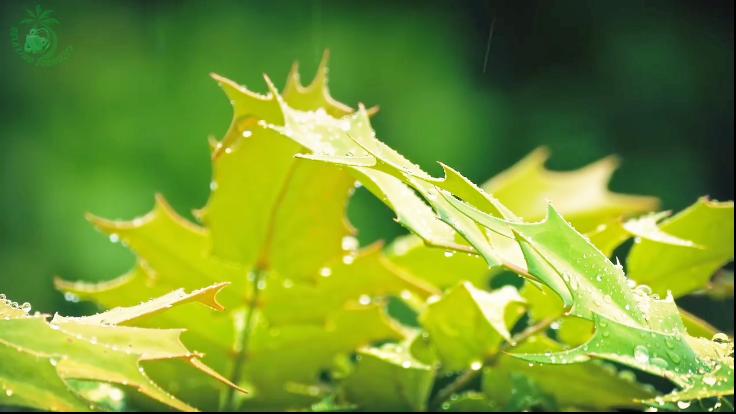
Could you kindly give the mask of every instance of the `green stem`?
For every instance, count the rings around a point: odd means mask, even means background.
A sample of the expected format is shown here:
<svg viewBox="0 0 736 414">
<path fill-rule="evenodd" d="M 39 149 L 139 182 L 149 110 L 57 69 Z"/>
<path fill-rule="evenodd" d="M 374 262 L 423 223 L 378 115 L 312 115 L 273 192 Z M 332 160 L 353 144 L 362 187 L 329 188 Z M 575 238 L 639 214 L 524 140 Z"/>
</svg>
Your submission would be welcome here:
<svg viewBox="0 0 736 414">
<path fill-rule="evenodd" d="M 243 326 L 237 333 L 238 337 L 236 341 L 240 346 L 235 357 L 233 368 L 230 377 L 231 382 L 238 385 L 242 378 L 243 368 L 245 363 L 248 358 L 248 348 L 253 329 L 254 315 L 258 309 L 259 291 L 259 283 L 264 276 L 264 270 L 260 268 L 256 268 L 253 272 L 252 289 L 251 297 L 247 304 L 247 312 Z M 237 409 L 235 399 L 235 391 L 232 387 L 228 387 L 224 401 L 225 411 L 234 411 Z"/>
</svg>

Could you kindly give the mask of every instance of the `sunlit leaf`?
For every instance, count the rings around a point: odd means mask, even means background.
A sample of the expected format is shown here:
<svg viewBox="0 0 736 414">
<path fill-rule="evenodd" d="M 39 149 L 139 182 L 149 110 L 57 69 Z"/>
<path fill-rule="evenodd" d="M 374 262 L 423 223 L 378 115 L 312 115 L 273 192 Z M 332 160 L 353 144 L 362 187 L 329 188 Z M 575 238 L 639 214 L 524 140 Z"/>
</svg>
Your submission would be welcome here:
<svg viewBox="0 0 736 414">
<path fill-rule="evenodd" d="M 558 406 L 586 408 L 592 410 L 604 410 L 612 408 L 634 408 L 642 406 L 637 400 L 652 398 L 655 394 L 653 390 L 637 383 L 633 376 L 622 375 L 611 365 L 596 361 L 562 366 L 541 364 L 532 364 L 504 354 L 492 367 L 485 370 L 483 378 L 483 389 L 493 400 L 506 405 L 513 394 L 511 378 L 513 374 L 523 375 L 534 381 L 537 386 L 555 400 Z M 516 348 L 515 352 L 528 353 L 554 351 L 562 348 L 545 336 L 537 335 Z"/>
<path fill-rule="evenodd" d="M 425 313 L 421 315 L 420 321 L 429 334 L 446 371 L 455 371 L 470 368 L 479 369 L 486 357 L 497 351 L 500 344 L 511 339 L 509 330 L 523 313 L 523 300 L 515 288 L 508 286 L 492 292 L 478 289 L 466 282 L 454 288 L 436 302 L 430 304 Z"/>
<path fill-rule="evenodd" d="M 151 329 L 121 325 L 194 300 L 214 308 L 220 308 L 214 297 L 224 285 L 214 285 L 188 294 L 182 290 L 127 308 L 116 308 L 104 313 L 83 317 L 63 317 L 56 314 L 49 322 L 48 315 L 39 314 L 29 315 L 26 309 L 19 309 L 4 300 L 0 302 L 0 352 L 3 362 L 0 366 L 0 381 L 3 391 L 0 395 L 0 403 L 4 405 L 32 407 L 43 410 L 66 411 L 96 409 L 95 404 L 84 401 L 82 395 L 76 394 L 66 380 L 92 380 L 117 384 L 136 391 L 162 404 L 178 410 L 195 411 L 193 407 L 167 392 L 149 378 L 140 363 L 144 361 L 179 359 L 215 379 L 234 387 L 229 381 L 202 363 L 198 353 L 188 350 L 180 340 L 183 329 Z"/>
<path fill-rule="evenodd" d="M 679 246 L 646 240 L 634 245 L 627 261 L 630 277 L 640 283 L 649 285 L 653 291 L 662 295 L 669 291 L 676 297 L 691 293 L 699 289 L 705 289 L 713 274 L 724 265 L 734 259 L 734 217 L 733 202 L 723 202 L 711 201 L 703 198 L 687 209 L 659 224 L 661 230 L 672 236 L 691 241 L 696 247 Z"/>
<path fill-rule="evenodd" d="M 194 315 L 184 310 L 157 315 L 145 323 L 158 327 L 187 326 L 186 343 L 207 354 L 207 362 L 228 375 L 233 382 L 246 385 L 253 391 L 243 398 L 225 389 L 221 404 L 198 391 L 203 384 L 184 379 L 174 371 L 160 374 L 175 383 L 195 401 L 208 408 L 245 409 L 292 409 L 309 407 L 324 397 L 321 393 L 304 392 L 320 384 L 322 374 L 331 369 L 335 358 L 377 341 L 402 339 L 404 329 L 386 316 L 386 298 L 406 293 L 421 298 L 437 293 L 435 287 L 385 259 L 378 245 L 360 250 L 344 211 L 359 177 L 368 189 L 400 208 L 399 220 L 408 227 L 426 229 L 430 239 L 440 244 L 456 244 L 455 230 L 435 217 L 431 209 L 404 183 L 381 171 L 355 169 L 336 170 L 331 166 L 294 157 L 307 149 L 329 151 L 337 134 L 373 134 L 368 121 L 369 110 L 355 111 L 329 97 L 325 58 L 312 85 L 301 86 L 296 70 L 291 72 L 283 96 L 266 80 L 270 93 L 262 96 L 218 75 L 213 75 L 234 106 L 233 120 L 223 139 L 212 143 L 213 176 L 210 197 L 205 207 L 195 212 L 203 225 L 192 224 L 174 212 L 159 195 L 153 212 L 131 221 L 112 221 L 91 217 L 94 224 L 114 241 L 121 241 L 138 255 L 138 263 L 132 271 L 118 279 L 96 285 L 58 281 L 56 286 L 68 293 L 110 307 L 136 303 L 151 292 L 163 293 L 171 289 L 224 281 L 234 284 L 221 298 L 228 311 L 223 315 L 208 313 Z"/>
<path fill-rule="evenodd" d="M 559 212 L 580 231 L 585 232 L 592 230 L 606 219 L 646 212 L 656 208 L 658 201 L 653 197 L 636 196 L 613 193 L 608 190 L 608 182 L 618 165 L 618 160 L 614 157 L 605 158 L 574 171 L 550 171 L 544 165 L 550 154 L 545 148 L 539 148 L 507 170 L 489 180 L 482 187 L 497 198 L 510 210 L 519 216 L 531 221 L 543 219 L 548 202 L 554 204 Z"/>
<path fill-rule="evenodd" d="M 400 345 L 387 344 L 379 348 L 365 348 L 358 351 L 355 371 L 348 376 L 344 384 L 347 398 L 362 409 L 369 411 L 425 411 L 434 378 L 434 368 L 418 361 L 409 353 L 407 348 Z"/>
</svg>

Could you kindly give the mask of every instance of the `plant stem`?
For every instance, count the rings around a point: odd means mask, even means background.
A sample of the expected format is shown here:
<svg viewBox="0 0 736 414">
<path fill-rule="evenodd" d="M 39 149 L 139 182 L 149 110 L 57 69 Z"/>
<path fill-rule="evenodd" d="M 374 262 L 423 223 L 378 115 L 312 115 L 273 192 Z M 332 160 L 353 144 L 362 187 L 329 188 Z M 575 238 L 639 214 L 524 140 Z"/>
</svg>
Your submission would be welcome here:
<svg viewBox="0 0 736 414">
<path fill-rule="evenodd" d="M 555 320 L 559 319 L 559 317 L 545 319 L 517 334 L 508 342 L 504 342 L 497 351 L 485 359 L 483 366 L 489 366 L 493 364 L 501 353 L 509 349 L 512 349 L 538 333 L 548 328 Z M 438 410 L 443 402 L 449 398 L 455 393 L 463 389 L 481 373 L 483 369 L 469 369 L 464 372 L 450 384 L 440 390 L 430 403 L 430 410 L 434 411 Z"/>
<path fill-rule="evenodd" d="M 243 367 L 248 357 L 248 347 L 252 331 L 252 326 L 254 322 L 254 316 L 258 307 L 259 291 L 259 283 L 264 276 L 264 270 L 260 268 L 256 268 L 253 272 L 252 289 L 251 297 L 247 304 L 247 312 L 242 329 L 237 332 L 239 336 L 236 343 L 241 344 L 235 357 L 233 368 L 230 377 L 231 382 L 238 385 L 242 378 Z M 228 387 L 224 401 L 224 406 L 226 411 L 233 411 L 237 409 L 235 401 L 235 391 L 232 387 Z"/>
</svg>

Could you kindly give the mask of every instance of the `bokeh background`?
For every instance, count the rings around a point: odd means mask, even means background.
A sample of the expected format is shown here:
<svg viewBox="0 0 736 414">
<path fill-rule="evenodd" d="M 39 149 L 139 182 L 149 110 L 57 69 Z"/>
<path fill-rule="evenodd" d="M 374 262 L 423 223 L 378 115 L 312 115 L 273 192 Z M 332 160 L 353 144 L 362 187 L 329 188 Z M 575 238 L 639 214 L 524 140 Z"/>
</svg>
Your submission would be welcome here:
<svg viewBox="0 0 736 414">
<path fill-rule="evenodd" d="M 630 1 L 592 2 L 570 1 L 292 1 L 40 1 L 41 6 L 55 11 L 60 47 L 73 46 L 71 58 L 54 67 L 38 68 L 23 61 L 10 46 L 9 31 L 37 1 L 0 1 L 0 291 L 41 311 L 82 312 L 85 305 L 66 302 L 52 287 L 52 276 L 101 281 L 121 274 L 133 264 L 133 256 L 95 231 L 82 217 L 88 211 L 108 218 L 132 218 L 151 209 L 154 193 L 162 192 L 179 212 L 191 218 L 189 211 L 205 204 L 210 176 L 207 135 L 222 136 L 231 118 L 230 104 L 207 73 L 216 72 L 232 78 L 257 91 L 266 91 L 261 75 L 266 72 L 281 85 L 294 59 L 301 63 L 303 79 L 310 79 L 325 48 L 332 50 L 331 85 L 335 97 L 352 105 L 361 102 L 382 107 L 374 122 L 380 138 L 434 174 L 440 172 L 434 161 L 443 160 L 479 183 L 501 171 L 539 145 L 547 145 L 554 154 L 549 164 L 554 169 L 574 168 L 614 152 L 624 161 L 611 186 L 614 190 L 660 196 L 664 208 L 678 210 L 706 194 L 718 199 L 733 199 L 733 3 L 729 1 Z M 358 192 L 348 210 L 363 243 L 402 234 L 387 210 L 366 193 Z M 719 324 L 725 331 L 733 331 L 733 304 L 715 304 L 691 298 L 685 305 Z"/>
</svg>

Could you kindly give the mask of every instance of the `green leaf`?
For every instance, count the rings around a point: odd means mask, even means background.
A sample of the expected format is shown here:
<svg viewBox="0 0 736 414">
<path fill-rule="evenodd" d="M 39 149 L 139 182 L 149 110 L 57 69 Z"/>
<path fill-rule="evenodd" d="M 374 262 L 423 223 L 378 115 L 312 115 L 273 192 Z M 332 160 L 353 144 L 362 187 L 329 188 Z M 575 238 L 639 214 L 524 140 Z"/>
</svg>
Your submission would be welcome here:
<svg viewBox="0 0 736 414">
<path fill-rule="evenodd" d="M 434 378 L 434 369 L 416 360 L 409 352 L 406 346 L 394 344 L 387 344 L 379 348 L 364 348 L 358 351 L 358 360 L 354 371 L 344 380 L 344 386 L 347 398 L 366 411 L 424 411 L 432 386 Z"/>
<path fill-rule="evenodd" d="M 562 172 L 548 170 L 544 165 L 550 154 L 544 147 L 536 150 L 513 166 L 482 185 L 483 189 L 492 194 L 514 213 L 528 221 L 540 220 L 544 217 L 547 204 L 552 203 L 564 217 L 580 231 L 587 232 L 609 219 L 653 210 L 658 204 L 657 199 L 650 197 L 626 195 L 609 192 L 607 188 L 608 182 L 618 165 L 618 160 L 614 157 L 605 158 L 574 171 Z"/>
<path fill-rule="evenodd" d="M 0 405 L 28 407 L 44 410 L 63 411 L 97 409 L 93 403 L 87 402 L 69 386 L 68 380 L 87 380 L 108 382 L 125 386 L 174 409 L 191 411 L 195 409 L 162 389 L 146 375 L 140 362 L 173 359 L 182 360 L 209 376 L 234 387 L 229 381 L 201 362 L 199 354 L 188 350 L 180 340 L 182 329 L 150 329 L 121 325 L 194 300 L 216 309 L 221 309 L 214 296 L 225 285 L 219 284 L 189 293 L 179 290 L 130 308 L 116 308 L 100 314 L 83 317 L 62 317 L 57 314 L 49 322 L 48 315 L 38 314 L 31 315 L 4 300 L 0 301 L 0 357 L 4 362 L 0 366 L 0 381 L 3 391 L 0 397 Z"/>
<path fill-rule="evenodd" d="M 385 172 L 354 168 L 337 171 L 330 165 L 295 158 L 307 148 L 328 150 L 336 134 L 373 134 L 368 121 L 369 112 L 363 108 L 356 112 L 331 98 L 328 91 L 325 58 L 314 81 L 307 87 L 300 85 L 296 70 L 291 72 L 282 98 L 267 78 L 270 95 L 260 95 L 218 75 L 213 75 L 234 106 L 233 120 L 222 141 L 212 143 L 213 176 L 210 197 L 205 207 L 194 213 L 203 225 L 192 224 L 175 213 L 159 195 L 152 213 L 131 221 L 111 221 L 90 217 L 94 224 L 114 241 L 120 241 L 136 253 L 139 262 L 131 272 L 115 280 L 96 285 L 58 281 L 59 289 L 108 307 L 134 303 L 152 292 L 163 292 L 178 287 L 225 281 L 234 284 L 221 298 L 229 310 L 225 315 L 168 312 L 147 321 L 155 327 L 186 326 L 189 330 L 185 339 L 189 345 L 208 354 L 208 362 L 253 391 L 245 399 L 226 391 L 224 409 L 299 409 L 309 407 L 323 397 L 322 393 L 303 392 L 321 384 L 321 374 L 333 368 L 335 358 L 378 341 L 401 340 L 407 332 L 386 316 L 385 299 L 405 293 L 422 298 L 438 293 L 435 287 L 385 259 L 378 245 L 360 250 L 344 211 L 358 179 L 387 202 L 402 206 L 403 225 L 425 228 L 439 244 L 456 244 L 454 230 L 436 218 L 429 207 L 407 186 Z M 202 401 L 201 382 L 184 380 L 175 370 L 162 375 L 209 409 L 219 408 L 211 398 Z"/>
<path fill-rule="evenodd" d="M 523 312 L 523 299 L 514 287 L 507 286 L 492 292 L 481 290 L 466 282 L 452 289 L 435 302 L 430 304 L 420 318 L 421 325 L 427 330 L 441 360 L 444 371 L 457 371 L 469 368 L 479 370 L 486 357 L 498 351 L 500 344 L 511 339 L 509 327 L 514 325 Z"/>
<path fill-rule="evenodd" d="M 615 218 L 602 223 L 601 223 L 593 230 L 585 234 L 598 249 L 608 257 L 611 257 L 615 249 L 632 236 L 625 228 L 620 218 Z"/>
<path fill-rule="evenodd" d="M 704 335 L 712 328 L 687 315 L 681 316 L 670 295 L 661 300 L 625 277 L 623 269 L 607 260 L 612 251 L 632 234 L 648 243 L 697 252 L 709 248 L 689 229 L 681 234 L 667 225 L 680 215 L 657 225 L 663 214 L 624 220 L 655 208 L 654 198 L 615 194 L 606 189 L 617 162 L 610 157 L 573 172 L 552 172 L 544 169 L 545 153 L 540 150 L 494 179 L 481 188 L 443 164 L 444 177 L 436 179 L 377 139 L 370 123 L 371 111 L 360 105 L 356 111 L 334 100 L 328 92 L 326 58 L 310 86 L 301 86 L 295 65 L 282 95 L 266 77 L 268 95 L 256 94 L 227 79 L 213 75 L 234 105 L 233 121 L 223 140 L 212 142 L 213 181 L 207 206 L 195 213 L 202 226 L 181 219 L 159 196 L 153 213 L 127 223 L 91 218 L 113 241 L 122 241 L 138 255 L 137 267 L 118 279 L 98 285 L 58 282 L 60 289 L 109 307 L 134 303 L 154 293 L 160 295 L 176 288 L 231 281 L 234 286 L 221 297 L 229 311 L 223 315 L 176 308 L 140 321 L 150 327 L 190 327 L 185 343 L 209 354 L 208 363 L 254 391 L 245 397 L 226 390 L 219 409 L 278 410 L 341 406 L 329 402 L 343 391 L 362 409 L 425 409 L 436 368 L 443 374 L 460 370 L 479 374 L 482 366 L 505 360 L 528 364 L 499 353 L 516 346 L 509 331 L 524 313 L 524 298 L 510 285 L 491 292 L 482 289 L 499 270 L 508 269 L 528 279 L 523 294 L 529 301 L 531 318 L 555 319 L 564 312 L 557 335 L 560 341 L 577 347 L 563 350 L 554 342 L 543 352 L 532 348 L 516 357 L 547 364 L 579 364 L 544 369 L 568 369 L 576 382 L 602 380 L 590 358 L 609 359 L 673 381 L 681 389 L 660 401 L 733 394 L 733 345 L 689 336 L 685 327 Z M 388 260 L 377 245 L 359 249 L 344 209 L 358 182 L 396 212 L 396 221 L 415 234 L 391 245 Z M 585 407 L 594 404 L 549 382 L 550 374 L 537 378 L 524 372 L 507 377 L 517 394 L 506 400 L 506 409 L 556 408 L 555 398 Z M 405 328 L 387 317 L 387 300 L 399 296 L 417 312 L 424 332 Z M 183 381 L 183 371 L 171 370 L 160 375 L 197 401 L 210 395 L 197 379 Z M 616 396 L 630 403 L 638 384 L 629 389 L 611 378 L 619 395 L 606 395 L 608 405 Z M 348 355 L 358 350 L 361 360 L 341 385 Z M 542 219 L 548 199 L 561 209 L 550 209 L 546 220 L 532 225 L 523 221 Z M 216 409 L 211 397 L 203 406 Z M 475 395 L 472 406 L 485 405 Z"/>
<path fill-rule="evenodd" d="M 551 209 L 546 220 L 538 224 L 517 223 L 513 217 L 503 220 L 486 213 L 491 198 L 471 193 L 455 196 L 484 204 L 472 208 L 448 194 L 446 188 L 436 185 L 444 181 L 431 178 L 416 166 L 371 136 L 346 135 L 363 149 L 359 154 L 360 168 L 372 168 L 386 172 L 410 185 L 430 204 L 441 219 L 450 225 L 492 266 L 501 265 L 548 286 L 561 297 L 564 308 L 569 310 L 568 314 L 592 321 L 596 326 L 596 335 L 601 331 L 598 321 L 604 318 L 637 331 L 651 331 L 654 344 L 664 343 L 668 334 L 681 338 L 688 337 L 672 298 L 661 300 L 649 296 L 643 289 L 635 290 L 627 281 L 621 266 L 615 266 L 584 237 L 565 221 L 557 211 Z M 530 176 L 542 186 L 556 189 L 566 197 L 560 202 L 581 229 L 594 229 L 604 219 L 649 210 L 656 204 L 652 199 L 610 194 L 605 188 L 615 163 L 608 158 L 581 171 L 560 176 L 552 185 L 548 174 L 540 173 L 544 157 L 537 155 L 506 175 L 506 182 L 524 181 Z M 633 358 L 635 344 L 642 343 L 631 336 L 622 340 L 630 346 L 618 350 L 620 359 L 608 354 L 611 360 L 623 360 L 640 369 L 670 378 L 685 389 L 701 388 L 697 383 L 704 375 L 718 373 L 724 392 L 728 387 L 720 367 L 731 365 L 733 360 L 726 355 L 713 365 L 699 367 L 704 371 L 698 375 L 686 375 L 675 367 L 662 369 L 661 357 L 655 356 L 652 363 L 642 363 Z M 667 243 L 683 244 L 687 237 L 669 234 L 651 223 L 651 217 L 630 223 L 630 231 Z M 351 155 L 339 153 L 309 157 L 315 160 L 341 165 L 351 165 Z M 710 351 L 692 352 L 694 365 L 704 364 Z M 574 355 L 574 358 L 562 358 L 559 362 L 569 363 L 587 360 L 589 355 Z M 462 215 L 487 228 L 485 235 Z M 535 205 L 524 197 L 519 206 Z M 587 189 L 577 199 L 573 195 L 581 189 Z M 720 389 L 702 390 L 720 395 Z M 473 189 L 478 192 L 477 187 L 465 186 L 460 190 Z M 338 142 L 349 146 L 349 141 L 344 139 Z M 519 248 L 523 254 L 521 261 L 517 252 Z M 516 238 L 516 247 L 508 241 Z M 493 206 L 498 215 L 503 210 Z M 506 238 L 505 246 L 498 242 Z M 554 357 L 543 359 L 551 363 Z"/>
<path fill-rule="evenodd" d="M 529 361 L 542 363 L 565 364 L 587 361 L 592 357 L 608 359 L 669 379 L 682 388 L 681 393 L 674 393 L 665 399 L 674 400 L 696 395 L 700 398 L 733 394 L 733 355 L 728 350 L 729 345 L 689 336 L 671 296 L 663 300 L 649 295 L 651 291 L 644 287 L 632 288 L 626 278 L 621 267 L 614 265 L 599 251 L 550 207 L 546 221 L 534 224 L 504 222 L 515 232 L 527 260 L 529 272 L 543 281 L 563 280 L 564 287 L 557 284 L 550 286 L 559 296 L 570 298 L 568 314 L 593 321 L 596 330 L 590 341 L 577 348 L 557 353 L 517 355 Z M 492 217 L 448 196 L 454 205 L 484 225 L 497 227 L 502 220 Z"/>
<path fill-rule="evenodd" d="M 663 296 L 669 289 L 676 298 L 707 287 L 709 280 L 717 270 L 734 258 L 734 217 L 733 202 L 722 202 L 712 201 L 702 198 L 693 205 L 680 213 L 664 221 L 660 226 L 661 230 L 673 236 L 691 241 L 697 247 L 680 246 L 644 240 L 634 245 L 628 258 L 627 264 L 630 277 L 640 283 L 649 285 L 653 291 Z"/>
<path fill-rule="evenodd" d="M 504 411 L 512 412 L 523 412 L 539 410 L 544 411 L 559 411 L 553 399 L 540 388 L 535 381 L 526 376 L 516 373 L 512 373 L 510 377 L 511 387 L 510 397 L 507 401 Z"/>
<path fill-rule="evenodd" d="M 425 281 L 440 289 L 445 289 L 455 285 L 462 280 L 470 281 L 476 286 L 480 288 L 486 287 L 493 275 L 493 271 L 488 269 L 488 266 L 484 260 L 476 255 L 437 248 L 427 247 L 420 238 L 414 235 L 406 235 L 397 239 L 387 247 L 386 253 L 391 261 L 417 278 Z"/>
<path fill-rule="evenodd" d="M 454 396 L 442 405 L 442 411 L 447 412 L 493 412 L 500 411 L 498 406 L 487 398 L 484 394 L 478 392 L 470 391 Z"/>
<path fill-rule="evenodd" d="M 569 407 L 589 409 L 594 411 L 615 408 L 636 408 L 642 405 L 636 401 L 654 397 L 654 391 L 636 382 L 632 376 L 622 375 L 612 365 L 596 361 L 563 366 L 540 364 L 531 364 L 508 355 L 502 355 L 493 366 L 484 370 L 483 381 L 483 391 L 494 401 L 506 406 L 513 395 L 512 378 L 513 374 L 522 375 L 532 380 L 541 391 L 552 398 L 559 407 Z M 517 347 L 514 352 L 531 353 L 561 350 L 561 346 L 545 336 L 537 335 Z"/>
</svg>

